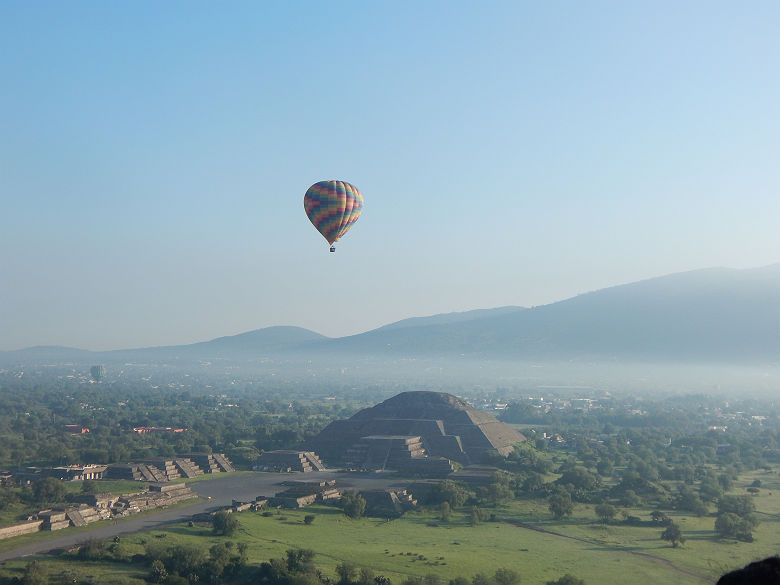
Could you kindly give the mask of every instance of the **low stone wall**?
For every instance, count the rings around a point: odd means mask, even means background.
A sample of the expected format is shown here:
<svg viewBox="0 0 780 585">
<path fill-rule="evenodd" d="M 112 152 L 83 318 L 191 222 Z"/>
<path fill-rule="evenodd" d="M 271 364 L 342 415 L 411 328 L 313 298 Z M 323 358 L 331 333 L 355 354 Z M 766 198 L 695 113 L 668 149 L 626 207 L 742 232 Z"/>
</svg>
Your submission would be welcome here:
<svg viewBox="0 0 780 585">
<path fill-rule="evenodd" d="M 119 497 L 113 509 L 95 507 L 84 504 L 77 508 L 73 507 L 63 510 L 43 510 L 38 513 L 38 520 L 26 522 L 21 524 L 0 528 L 0 539 L 9 538 L 42 530 L 58 530 L 71 526 L 84 526 L 93 522 L 113 516 L 119 517 L 149 509 L 165 507 L 186 499 L 198 497 L 191 489 L 184 484 L 165 484 L 149 486 L 151 490 Z"/>
<path fill-rule="evenodd" d="M 0 539 L 10 538 L 21 535 L 40 531 L 44 520 L 35 520 L 16 525 L 0 528 Z"/>
<path fill-rule="evenodd" d="M 184 484 L 171 484 L 162 486 L 158 485 L 150 486 L 150 491 L 124 495 L 119 498 L 113 509 L 113 514 L 117 516 L 124 516 L 149 509 L 165 507 L 179 502 L 183 500 L 198 497 L 191 489 Z"/>
<path fill-rule="evenodd" d="M 302 508 L 314 503 L 317 498 L 316 494 L 310 494 L 312 495 L 301 496 L 299 497 L 278 495 L 270 499 L 270 506 L 296 509 L 294 508 Z"/>
</svg>

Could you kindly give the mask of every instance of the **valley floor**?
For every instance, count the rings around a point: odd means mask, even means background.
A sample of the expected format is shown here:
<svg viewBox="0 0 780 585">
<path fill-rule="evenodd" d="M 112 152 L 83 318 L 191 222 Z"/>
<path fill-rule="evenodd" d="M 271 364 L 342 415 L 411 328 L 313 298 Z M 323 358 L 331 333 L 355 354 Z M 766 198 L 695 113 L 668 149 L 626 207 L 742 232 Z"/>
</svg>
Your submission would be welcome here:
<svg viewBox="0 0 780 585">
<path fill-rule="evenodd" d="M 714 539 L 712 516 L 700 517 L 672 514 L 688 541 L 677 549 L 660 539 L 661 527 L 650 525 L 648 509 L 631 510 L 643 522 L 639 525 L 597 523 L 592 505 L 578 505 L 572 518 L 558 521 L 552 519 L 543 500 L 519 500 L 488 510 L 497 520 L 471 525 L 468 510 L 455 511 L 447 522 L 440 520 L 436 511 L 414 511 L 397 520 L 369 518 L 350 520 L 334 507 L 316 506 L 305 509 L 239 513 L 240 530 L 229 539 L 246 544 L 249 564 L 256 565 L 273 557 L 283 557 L 288 549 L 308 548 L 316 552 L 315 564 L 333 578 L 338 564 L 346 561 L 390 577 L 397 585 L 410 576 L 436 575 L 444 582 L 460 575 L 469 579 L 478 572 L 491 576 L 497 568 L 507 567 L 520 573 L 523 585 L 542 585 L 569 572 L 589 584 L 652 585 L 662 582 L 692 585 L 715 582 L 721 573 L 780 551 L 780 485 L 775 474 L 756 472 L 766 486 L 755 499 L 761 521 L 752 544 Z M 74 533 L 66 538 L 73 545 L 90 537 L 107 538 L 121 533 L 123 545 L 131 555 L 144 550 L 144 543 L 153 536 L 163 536 L 165 544 L 186 543 L 207 548 L 227 539 L 213 535 L 208 525 L 189 525 L 185 520 L 195 512 L 229 503 L 233 499 L 250 499 L 278 488 L 278 482 L 295 477 L 288 474 L 240 473 L 192 485 L 205 498 L 195 505 L 143 518 L 131 519 L 87 533 Z M 87 568 L 56 556 L 45 561 L 56 571 L 106 571 L 106 584 L 113 581 L 107 574 L 122 573 L 122 582 L 139 583 L 148 573 L 148 567 L 104 562 Z M 391 474 L 353 476 L 328 472 L 323 477 L 334 477 L 357 488 L 390 486 L 398 481 Z M 52 548 L 65 548 L 59 536 L 32 553 L 22 549 L 4 553 L 1 558 L 14 558 Z M 27 559 L 8 562 L 0 574 L 19 574 Z M 316 517 L 309 525 L 303 521 L 306 514 Z M 308 480 L 322 474 L 306 474 Z M 126 534 L 134 530 L 144 530 L 134 535 Z"/>
</svg>

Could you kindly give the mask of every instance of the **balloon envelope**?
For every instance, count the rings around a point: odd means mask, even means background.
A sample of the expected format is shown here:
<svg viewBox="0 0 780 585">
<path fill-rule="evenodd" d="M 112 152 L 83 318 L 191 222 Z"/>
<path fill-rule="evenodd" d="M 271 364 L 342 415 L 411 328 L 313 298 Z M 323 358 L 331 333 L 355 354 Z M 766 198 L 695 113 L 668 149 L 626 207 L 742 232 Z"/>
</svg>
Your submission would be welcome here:
<svg viewBox="0 0 780 585">
<path fill-rule="evenodd" d="M 304 208 L 309 219 L 314 226 L 331 245 L 339 240 L 350 228 L 360 216 L 363 204 L 363 196 L 357 188 L 349 183 L 335 180 L 317 182 L 308 189 L 304 196 Z"/>
</svg>

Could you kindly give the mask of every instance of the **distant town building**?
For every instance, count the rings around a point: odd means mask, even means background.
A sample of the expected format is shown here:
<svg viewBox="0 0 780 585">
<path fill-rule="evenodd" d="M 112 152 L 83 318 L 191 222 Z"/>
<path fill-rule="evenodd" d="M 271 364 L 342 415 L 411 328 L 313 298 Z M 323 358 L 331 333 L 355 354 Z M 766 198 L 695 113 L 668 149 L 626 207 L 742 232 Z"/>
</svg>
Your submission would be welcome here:
<svg viewBox="0 0 780 585">
<path fill-rule="evenodd" d="M 63 426 L 66 430 L 72 434 L 85 434 L 90 433 L 90 429 L 76 424 L 67 424 Z"/>
<path fill-rule="evenodd" d="M 179 433 L 184 432 L 188 429 L 184 428 L 161 427 L 151 426 L 140 426 L 138 427 L 133 427 L 133 431 L 139 434 L 158 433 Z"/>
</svg>

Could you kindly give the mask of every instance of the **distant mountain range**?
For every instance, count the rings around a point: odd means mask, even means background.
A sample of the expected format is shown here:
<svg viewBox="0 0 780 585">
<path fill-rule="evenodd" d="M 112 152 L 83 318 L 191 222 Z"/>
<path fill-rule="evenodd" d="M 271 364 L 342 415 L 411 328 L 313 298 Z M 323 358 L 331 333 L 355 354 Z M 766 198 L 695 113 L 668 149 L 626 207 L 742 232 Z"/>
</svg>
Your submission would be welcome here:
<svg viewBox="0 0 780 585">
<path fill-rule="evenodd" d="M 324 357 L 335 354 L 377 358 L 422 357 L 427 356 L 522 360 L 678 361 L 737 363 L 778 363 L 780 356 L 780 264 L 747 270 L 714 268 L 675 274 L 586 293 L 564 301 L 531 308 L 506 307 L 407 319 L 356 335 L 333 339 L 299 327 L 272 327 L 189 345 L 97 352 L 58 347 L 38 347 L 0 353 L 2 362 L 38 360 L 107 361 L 147 359 L 164 360 L 268 358 L 289 356 Z"/>
</svg>

